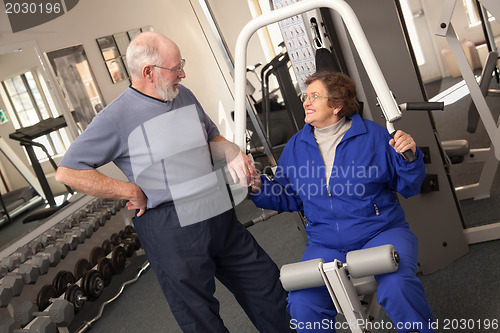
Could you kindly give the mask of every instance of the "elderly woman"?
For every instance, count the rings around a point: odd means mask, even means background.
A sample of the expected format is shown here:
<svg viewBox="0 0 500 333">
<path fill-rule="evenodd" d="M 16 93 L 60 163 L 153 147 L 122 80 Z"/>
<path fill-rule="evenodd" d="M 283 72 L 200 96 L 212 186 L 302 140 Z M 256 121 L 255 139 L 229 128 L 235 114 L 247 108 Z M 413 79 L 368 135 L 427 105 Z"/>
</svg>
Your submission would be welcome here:
<svg viewBox="0 0 500 333">
<path fill-rule="evenodd" d="M 385 128 L 371 121 L 363 119 L 359 116 L 354 82 L 342 73 L 318 72 L 307 79 L 307 92 L 302 96 L 306 125 L 287 144 L 282 154 L 273 181 L 264 176 L 255 178 L 252 190 L 251 199 L 258 207 L 280 211 L 303 211 L 308 222 L 306 230 L 309 239 L 301 261 L 322 258 L 327 262 L 336 259 L 345 262 L 347 252 L 392 243 L 401 258 L 399 269 L 393 273 L 375 276 L 378 283 L 377 299 L 395 325 L 404 327 L 397 332 L 415 331 L 432 332 L 429 326 L 433 319 L 421 282 L 416 276 L 418 258 L 417 239 L 410 229 L 395 192 L 398 192 L 406 198 L 418 194 L 425 175 L 422 153 L 410 135 L 398 130 L 392 140 Z M 288 310 L 297 323 L 317 323 L 332 322 L 337 313 L 325 286 L 289 292 L 288 301 Z M 412 149 L 418 160 L 408 163 L 400 153 Z"/>
</svg>

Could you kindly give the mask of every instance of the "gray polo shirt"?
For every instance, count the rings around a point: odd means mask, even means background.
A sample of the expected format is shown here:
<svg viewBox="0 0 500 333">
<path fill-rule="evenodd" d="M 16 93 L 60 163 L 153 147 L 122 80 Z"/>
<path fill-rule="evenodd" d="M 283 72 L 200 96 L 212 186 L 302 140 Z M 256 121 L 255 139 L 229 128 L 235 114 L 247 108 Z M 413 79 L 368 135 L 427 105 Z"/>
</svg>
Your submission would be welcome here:
<svg viewBox="0 0 500 333">
<path fill-rule="evenodd" d="M 180 84 L 178 96 L 172 102 L 164 102 L 145 95 L 130 87 L 98 114 L 87 128 L 71 145 L 59 165 L 78 170 L 94 169 L 113 161 L 132 183 L 137 184 L 144 192 L 148 198 L 147 208 L 153 208 L 165 202 L 195 197 L 205 190 L 211 191 L 215 183 L 208 143 L 219 134 L 218 129 L 206 114 L 197 100 L 190 90 Z"/>
</svg>

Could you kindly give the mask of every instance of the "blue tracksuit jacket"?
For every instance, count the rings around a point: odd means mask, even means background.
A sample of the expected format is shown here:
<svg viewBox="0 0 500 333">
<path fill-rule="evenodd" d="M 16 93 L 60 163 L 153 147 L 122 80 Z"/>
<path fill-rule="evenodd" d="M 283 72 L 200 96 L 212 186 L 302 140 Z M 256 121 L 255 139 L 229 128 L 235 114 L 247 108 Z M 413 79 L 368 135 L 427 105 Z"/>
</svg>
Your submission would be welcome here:
<svg viewBox="0 0 500 333">
<path fill-rule="evenodd" d="M 417 148 L 417 161 L 409 163 L 389 145 L 390 136 L 385 128 L 371 121 L 363 119 L 357 113 L 347 117 L 353 121 L 351 126 L 337 146 L 334 163 L 328 187 L 327 187 L 324 162 L 313 134 L 313 127 L 308 124 L 289 140 L 281 156 L 273 181 L 262 175 L 262 186 L 259 192 L 251 194 L 251 198 L 258 207 L 280 211 L 296 211 L 303 210 L 308 222 L 307 231 L 310 242 L 344 252 L 357 249 L 380 232 L 394 227 L 407 226 L 404 213 L 397 199 L 395 191 L 407 198 L 419 193 L 421 185 L 425 177 L 425 168 L 421 151 Z"/>
</svg>

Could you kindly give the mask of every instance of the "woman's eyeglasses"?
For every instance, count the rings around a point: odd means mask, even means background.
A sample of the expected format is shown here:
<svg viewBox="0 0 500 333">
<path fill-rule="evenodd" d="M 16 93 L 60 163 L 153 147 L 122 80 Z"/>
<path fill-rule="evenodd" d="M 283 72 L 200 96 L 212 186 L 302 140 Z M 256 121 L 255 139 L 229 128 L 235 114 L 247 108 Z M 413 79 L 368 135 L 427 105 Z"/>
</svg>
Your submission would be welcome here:
<svg viewBox="0 0 500 333">
<path fill-rule="evenodd" d="M 306 102 L 308 100 L 311 102 L 313 102 L 318 99 L 324 98 L 328 98 L 329 97 L 322 96 L 315 93 L 310 94 L 304 93 L 300 95 L 300 98 L 302 102 Z"/>
</svg>

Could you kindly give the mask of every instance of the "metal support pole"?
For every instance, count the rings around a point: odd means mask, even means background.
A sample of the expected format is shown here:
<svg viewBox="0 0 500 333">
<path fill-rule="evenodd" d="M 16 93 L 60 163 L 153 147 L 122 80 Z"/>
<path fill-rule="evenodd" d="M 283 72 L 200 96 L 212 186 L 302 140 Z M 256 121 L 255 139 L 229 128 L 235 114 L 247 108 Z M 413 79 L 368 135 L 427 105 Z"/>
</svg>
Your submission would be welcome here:
<svg viewBox="0 0 500 333">
<path fill-rule="evenodd" d="M 245 139 L 246 119 L 245 115 L 246 55 L 246 51 L 248 43 L 251 37 L 256 31 L 262 27 L 311 10 L 324 7 L 337 11 L 342 18 L 345 24 L 373 86 L 380 102 L 380 106 L 387 120 L 391 123 L 401 118 L 401 114 L 399 108 L 390 91 L 376 59 L 358 20 L 353 10 L 345 1 L 339 0 L 304 0 L 262 15 L 252 20 L 244 27 L 239 36 L 236 44 L 235 61 L 235 143 L 242 148 L 245 147 Z"/>
</svg>

